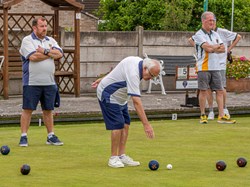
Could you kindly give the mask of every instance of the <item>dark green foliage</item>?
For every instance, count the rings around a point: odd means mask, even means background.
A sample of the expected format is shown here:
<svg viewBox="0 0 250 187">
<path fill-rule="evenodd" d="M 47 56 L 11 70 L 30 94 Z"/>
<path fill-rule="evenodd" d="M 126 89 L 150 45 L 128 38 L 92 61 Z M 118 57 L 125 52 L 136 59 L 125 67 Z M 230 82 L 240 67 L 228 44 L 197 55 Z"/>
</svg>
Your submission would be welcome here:
<svg viewBox="0 0 250 187">
<path fill-rule="evenodd" d="M 135 30 L 136 26 L 143 26 L 145 30 L 156 30 L 179 31 L 197 31 L 201 26 L 201 22 L 200 17 L 204 10 L 204 1 L 198 0 L 101 0 L 99 9 L 95 14 L 103 20 L 99 25 L 99 30 L 104 31 L 104 30 L 115 31 L 131 31 Z M 231 30 L 232 4 L 232 0 L 212 0 L 208 2 L 208 11 L 214 12 L 217 18 L 217 26 Z M 237 32 L 250 32 L 250 10 L 250 0 L 239 0 L 234 2 L 234 9 L 233 30 Z"/>
<path fill-rule="evenodd" d="M 101 20 L 106 20 L 99 24 L 99 30 L 122 31 L 128 31 L 135 30 L 136 26 L 143 26 L 145 30 L 164 30 L 163 24 L 163 20 L 166 13 L 165 0 L 141 0 L 137 1 L 133 0 L 116 0 L 118 1 L 110 0 L 100 0 L 100 7 L 96 15 L 101 16 Z"/>
<path fill-rule="evenodd" d="M 167 0 L 166 3 L 167 10 L 165 20 L 165 30 L 174 31 L 184 31 L 189 30 L 188 25 L 191 21 L 193 19 L 192 10 L 194 9 L 195 5 L 196 4 L 194 0 Z"/>
<path fill-rule="evenodd" d="M 192 18 L 189 23 L 188 25 L 188 29 L 186 30 L 191 31 L 198 31 L 196 30 L 200 29 L 201 25 L 201 14 L 202 14 L 204 10 L 203 9 L 203 1 L 194 0 L 194 7 L 192 9 Z"/>
<path fill-rule="evenodd" d="M 250 30 L 250 24 L 246 24 L 250 22 L 250 1 L 248 0 L 240 0 L 238 1 L 234 1 L 234 13 L 233 26 L 233 30 L 239 32 L 249 32 Z M 232 8 L 232 0 L 217 0 L 215 1 L 211 1 L 211 4 L 209 1 L 209 5 L 208 10 L 214 12 L 217 18 L 217 22 L 221 28 L 222 27 L 223 27 L 229 30 L 231 30 L 231 26 Z"/>
</svg>

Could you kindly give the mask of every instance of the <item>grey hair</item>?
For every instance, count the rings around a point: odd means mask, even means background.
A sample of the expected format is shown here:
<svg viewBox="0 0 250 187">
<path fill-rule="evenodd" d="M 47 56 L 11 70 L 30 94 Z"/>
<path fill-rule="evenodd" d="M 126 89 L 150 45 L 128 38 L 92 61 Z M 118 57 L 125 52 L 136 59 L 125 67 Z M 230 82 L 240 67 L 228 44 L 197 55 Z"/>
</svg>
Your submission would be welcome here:
<svg viewBox="0 0 250 187">
<path fill-rule="evenodd" d="M 201 17 L 201 21 L 206 19 L 206 16 L 209 15 L 213 15 L 215 20 L 216 18 L 213 12 L 208 11 L 204 11 L 206 12 L 202 13 Z"/>
<path fill-rule="evenodd" d="M 161 72 L 162 68 L 161 64 L 158 60 L 154 59 L 146 58 L 143 60 L 143 64 L 146 65 L 144 66 L 150 70 L 156 66 L 159 65 L 160 69 Z"/>
</svg>

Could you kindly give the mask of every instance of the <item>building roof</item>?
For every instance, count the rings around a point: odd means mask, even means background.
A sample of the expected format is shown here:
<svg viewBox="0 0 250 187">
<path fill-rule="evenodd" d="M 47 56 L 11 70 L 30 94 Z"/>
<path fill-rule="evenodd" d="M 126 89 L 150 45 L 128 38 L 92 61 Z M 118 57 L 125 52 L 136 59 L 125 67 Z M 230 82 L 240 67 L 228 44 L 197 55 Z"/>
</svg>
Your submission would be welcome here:
<svg viewBox="0 0 250 187">
<path fill-rule="evenodd" d="M 80 1 L 78 0 L 40 0 L 46 4 L 51 6 L 54 7 L 62 8 L 67 7 L 72 7 L 80 9 L 84 9 L 84 4 L 83 4 L 77 1 Z M 10 7 L 23 1 L 24 0 L 0 0 L 0 9 L 6 8 L 10 8 Z"/>
<path fill-rule="evenodd" d="M 82 9 L 84 8 L 84 5 L 80 3 L 76 0 L 40 0 L 43 2 L 46 4 L 47 4 L 53 7 L 73 7 L 71 6 Z"/>
<path fill-rule="evenodd" d="M 85 7 L 83 11 L 88 13 L 93 14 L 94 11 L 97 10 L 100 4 L 100 0 L 78 0 L 76 1 L 80 2 L 85 5 Z"/>
<path fill-rule="evenodd" d="M 53 7 L 73 7 L 71 6 L 78 8 L 83 9 L 83 11 L 89 13 L 89 14 L 93 14 L 95 10 L 97 10 L 100 4 L 100 0 L 40 0 L 43 2 Z M 24 0 L 0 0 L 0 9 L 6 8 L 10 8 L 10 7 L 23 1 Z"/>
</svg>

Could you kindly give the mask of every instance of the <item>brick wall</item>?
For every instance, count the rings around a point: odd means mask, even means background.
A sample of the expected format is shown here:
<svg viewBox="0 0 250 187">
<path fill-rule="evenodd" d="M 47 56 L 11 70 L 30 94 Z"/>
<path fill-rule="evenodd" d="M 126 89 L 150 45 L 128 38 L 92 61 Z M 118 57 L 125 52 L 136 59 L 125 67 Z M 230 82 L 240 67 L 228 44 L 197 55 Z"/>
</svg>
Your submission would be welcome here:
<svg viewBox="0 0 250 187">
<path fill-rule="evenodd" d="M 25 0 L 20 3 L 13 6 L 9 12 L 10 13 L 46 13 L 53 14 L 54 12 L 50 6 L 46 4 L 39 0 Z M 62 27 L 66 28 L 66 30 L 74 30 L 74 20 L 73 15 L 74 17 L 74 11 L 59 11 L 59 25 Z M 97 31 L 97 20 L 98 19 L 93 16 L 86 14 L 81 14 L 80 31 Z"/>
</svg>

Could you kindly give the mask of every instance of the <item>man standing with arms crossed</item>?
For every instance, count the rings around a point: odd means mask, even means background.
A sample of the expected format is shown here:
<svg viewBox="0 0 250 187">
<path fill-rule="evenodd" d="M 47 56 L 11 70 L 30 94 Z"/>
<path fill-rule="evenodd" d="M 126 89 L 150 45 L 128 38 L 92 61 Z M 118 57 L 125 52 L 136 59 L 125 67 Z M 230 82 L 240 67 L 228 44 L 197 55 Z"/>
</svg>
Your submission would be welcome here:
<svg viewBox="0 0 250 187">
<path fill-rule="evenodd" d="M 216 27 L 216 19 L 215 21 L 214 28 L 213 30 L 217 32 L 222 40 L 224 44 L 225 48 L 225 53 L 222 53 L 218 54 L 221 67 L 221 70 L 220 70 L 222 78 L 223 88 L 224 86 L 223 95 L 223 106 L 224 114 L 226 114 L 229 118 L 230 116 L 230 115 L 226 105 L 226 100 L 227 96 L 226 89 L 226 73 L 227 57 L 228 53 L 230 53 L 234 46 L 238 43 L 242 36 L 234 32 L 229 31 L 229 30 Z M 213 101 L 213 93 L 211 89 L 209 89 L 208 92 L 207 98 L 209 109 L 208 120 L 214 120 Z M 195 46 L 195 43 L 192 37 L 187 41 L 193 46 Z M 229 42 L 230 42 L 233 41 L 231 45 L 228 47 Z"/>
<path fill-rule="evenodd" d="M 19 145 L 23 147 L 27 147 L 28 145 L 27 131 L 28 131 L 30 125 L 32 112 L 35 110 L 40 101 L 43 113 L 43 118 L 48 134 L 46 143 L 52 145 L 63 145 L 63 144 L 54 133 L 54 126 L 53 113 L 56 95 L 58 90 L 54 77 L 55 68 L 54 59 L 58 59 L 63 56 L 63 52 L 57 43 L 53 38 L 46 36 L 47 32 L 47 20 L 43 17 L 33 20 L 32 24 L 33 32 L 29 35 L 24 38 L 21 45 L 20 52 L 22 57 L 23 65 L 23 104 L 22 106 L 23 110 L 21 116 L 21 136 L 20 140 Z"/>
<path fill-rule="evenodd" d="M 221 72 L 223 87 L 224 87 L 223 94 L 223 102 L 224 114 L 226 114 L 229 118 L 230 116 L 230 115 L 226 105 L 227 94 L 226 89 L 226 75 L 227 57 L 228 53 L 230 53 L 234 46 L 238 43 L 242 36 L 234 32 L 229 31 L 229 30 L 216 27 L 216 19 L 215 22 L 214 31 L 218 33 L 223 42 L 225 46 L 225 53 L 220 53 L 219 55 L 218 53 L 221 67 Z M 213 97 L 212 90 L 210 90 L 208 96 L 208 101 L 209 109 L 208 120 L 212 120 L 214 119 L 213 104 Z M 229 42 L 230 42 L 233 41 L 232 44 L 228 47 Z"/>
<path fill-rule="evenodd" d="M 202 23 L 202 27 L 193 37 L 194 42 L 195 40 L 198 63 L 197 61 L 198 77 L 199 101 L 201 114 L 200 121 L 201 124 L 205 124 L 208 123 L 206 114 L 205 113 L 205 107 L 207 98 L 208 90 L 210 89 L 216 91 L 216 97 L 218 108 L 219 113 L 217 123 L 235 123 L 235 120 L 231 120 L 228 116 L 224 114 L 223 107 L 223 89 L 222 80 L 220 72 L 221 68 L 218 53 L 225 53 L 225 47 L 217 32 L 213 31 L 215 22 L 215 17 L 213 13 L 207 11 L 202 14 L 201 19 Z"/>
</svg>

